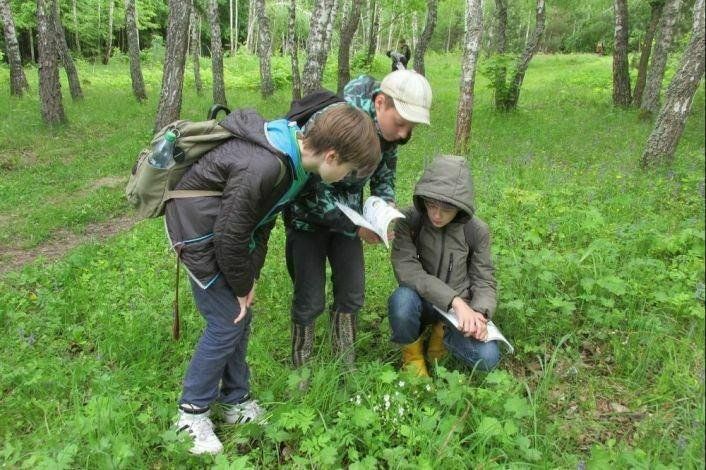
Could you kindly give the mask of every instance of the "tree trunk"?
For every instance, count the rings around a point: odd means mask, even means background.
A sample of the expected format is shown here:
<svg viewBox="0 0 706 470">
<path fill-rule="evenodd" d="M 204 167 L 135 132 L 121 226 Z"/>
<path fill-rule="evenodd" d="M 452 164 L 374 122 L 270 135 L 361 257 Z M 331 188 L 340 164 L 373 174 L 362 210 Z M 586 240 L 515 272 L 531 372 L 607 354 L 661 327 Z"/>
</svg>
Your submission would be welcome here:
<svg viewBox="0 0 706 470">
<path fill-rule="evenodd" d="M 341 28 L 338 61 L 338 82 L 337 91 L 342 97 L 343 89 L 350 80 L 350 47 L 360 20 L 362 0 L 351 0 L 350 7 L 343 19 L 343 23 Z"/>
<path fill-rule="evenodd" d="M 81 49 L 79 33 L 77 7 L 77 0 L 72 0 L 72 11 L 74 31 L 74 37 L 76 49 L 78 56 L 81 56 Z"/>
<path fill-rule="evenodd" d="M 266 98 L 272 95 L 274 91 L 274 86 L 272 78 L 270 63 L 271 53 L 271 37 L 269 27 L 269 20 L 266 14 L 265 4 L 265 0 L 255 0 L 255 10 L 258 20 L 259 39 L 258 44 L 258 53 L 260 65 L 261 95 Z"/>
<path fill-rule="evenodd" d="M 200 17 L 196 11 L 195 3 L 192 2 L 192 6 L 190 16 L 190 24 L 191 26 L 190 30 L 191 38 L 190 43 L 193 67 L 195 88 L 197 96 L 201 96 L 203 91 L 203 85 L 200 73 L 200 36 L 199 31 Z"/>
<path fill-rule="evenodd" d="M 416 11 L 412 13 L 412 44 L 415 49 L 416 49 L 417 44 L 417 40 L 418 20 L 417 13 Z"/>
<path fill-rule="evenodd" d="M 457 111 L 457 117 L 454 148 L 457 155 L 466 154 L 468 150 L 468 144 L 470 139 L 472 119 L 475 77 L 478 61 L 478 54 L 481 46 L 482 30 L 482 9 L 481 0 L 466 0 L 466 29 L 462 62 L 462 75 L 460 85 L 460 94 Z"/>
<path fill-rule="evenodd" d="M 55 38 L 55 33 L 53 20 L 54 12 L 54 6 L 52 0 L 37 0 L 38 63 L 39 92 L 41 104 L 41 112 L 44 122 L 49 125 L 61 124 L 66 122 L 62 101 L 59 78 L 57 42 Z"/>
<path fill-rule="evenodd" d="M 427 14 L 425 26 L 414 52 L 414 70 L 423 75 L 425 75 L 425 71 L 424 58 L 426 50 L 435 28 L 437 17 L 437 0 L 427 0 Z"/>
<path fill-rule="evenodd" d="M 248 25 L 246 41 L 246 47 L 249 52 L 254 53 L 255 51 L 255 32 L 258 21 L 258 15 L 256 3 L 259 0 L 250 0 L 249 4 L 248 19 Z"/>
<path fill-rule="evenodd" d="M 10 67 L 10 94 L 16 96 L 21 96 L 25 91 L 29 91 L 29 86 L 22 66 L 20 52 L 13 17 L 8 0 L 0 0 L 0 16 L 2 16 L 4 35 L 7 53 L 7 57 Z"/>
<path fill-rule="evenodd" d="M 368 46 L 366 57 L 364 63 L 365 68 L 369 69 L 372 65 L 375 53 L 377 38 L 377 32 L 379 24 L 379 19 L 377 16 L 378 7 L 377 6 L 376 0 L 370 0 L 369 5 L 370 18 L 369 31 L 367 36 Z"/>
<path fill-rule="evenodd" d="M 130 70 L 133 93 L 138 102 L 147 100 L 143 76 L 141 69 L 139 45 L 139 32 L 137 26 L 135 14 L 135 0 L 125 0 L 125 13 L 128 47 L 130 62 Z"/>
<path fill-rule="evenodd" d="M 340 0 L 333 0 L 330 13 L 328 22 L 325 30 L 324 43 L 324 48 L 322 52 L 323 61 L 322 64 L 322 74 L 325 66 L 330 51 L 333 33 L 333 29 L 339 9 L 340 5 Z"/>
<path fill-rule="evenodd" d="M 233 17 L 234 11 L 233 6 L 234 0 L 229 0 L 229 29 L 230 51 L 232 57 L 234 50 L 234 15 Z M 213 31 L 213 21 L 209 16 L 209 22 Z M 209 11 L 211 7 L 211 0 L 209 0 Z M 216 21 L 218 21 L 218 15 L 216 10 Z M 213 38 L 212 41 L 213 44 Z"/>
<path fill-rule="evenodd" d="M 34 33 L 32 28 L 31 25 L 28 29 L 28 33 L 30 50 L 31 61 L 32 63 L 36 63 L 37 61 L 35 55 L 34 37 Z"/>
<path fill-rule="evenodd" d="M 627 0 L 614 0 L 614 41 L 613 64 L 613 106 L 626 107 L 630 105 L 630 84 L 628 54 L 628 13 Z"/>
<path fill-rule="evenodd" d="M 105 54 L 103 60 L 103 64 L 106 65 L 108 64 L 112 53 L 113 37 L 113 30 L 114 8 L 114 0 L 108 0 L 109 11 L 108 16 L 108 26 L 106 46 Z"/>
<path fill-rule="evenodd" d="M 296 100 L 301 98 L 301 80 L 298 61 L 298 39 L 296 29 L 296 0 L 290 0 L 288 28 L 288 50 L 291 58 L 292 80 L 292 99 Z"/>
<path fill-rule="evenodd" d="M 666 92 L 665 102 L 659 114 L 654 128 L 648 139 L 645 151 L 642 156 L 641 163 L 643 167 L 649 167 L 661 164 L 671 164 L 678 143 L 683 131 L 687 117 L 691 109 L 694 95 L 704 74 L 705 56 L 704 46 L 705 36 L 705 17 L 704 0 L 696 0 L 694 7 L 694 15 L 692 37 L 682 57 L 680 65 Z"/>
<path fill-rule="evenodd" d="M 521 88 L 525 74 L 531 60 L 538 48 L 539 43 L 545 28 L 545 4 L 544 0 L 537 0 L 536 7 L 536 13 L 535 28 L 527 42 L 524 50 L 515 67 L 515 73 L 509 85 L 504 98 L 501 102 L 501 110 L 508 111 L 516 109 L 519 99 Z"/>
<path fill-rule="evenodd" d="M 495 48 L 498 56 L 502 56 L 506 51 L 507 19 L 507 0 L 495 0 L 496 27 L 495 36 L 496 43 Z M 496 109 L 504 109 L 505 104 L 504 101 L 507 97 L 507 70 L 504 65 L 498 64 L 494 80 L 495 80 L 494 88 L 495 102 Z M 498 58 L 502 61 L 502 57 Z"/>
<path fill-rule="evenodd" d="M 228 106 L 225 90 L 224 79 L 223 54 L 221 34 L 218 11 L 218 0 L 209 0 L 207 12 L 211 35 L 211 54 L 212 66 L 213 88 L 213 103 Z"/>
<path fill-rule="evenodd" d="M 669 50 L 671 46 L 676 24 L 678 17 L 681 0 L 667 0 L 664 6 L 660 20 L 651 61 L 648 71 L 645 88 L 641 103 L 641 111 L 644 116 L 650 116 L 656 114 L 659 110 L 660 93 L 668 56 Z"/>
<path fill-rule="evenodd" d="M 186 0 L 169 0 L 169 13 L 167 23 L 167 34 L 163 70 L 162 85 L 155 123 L 155 132 L 179 118 L 181 106 L 185 63 L 187 52 L 187 44 L 189 21 L 190 3 Z"/>
<path fill-rule="evenodd" d="M 64 66 L 68 81 L 72 100 L 79 101 L 83 99 L 83 95 L 79 79 L 75 65 L 69 50 L 65 35 L 65 31 L 61 23 L 60 17 L 59 4 L 58 0 L 53 0 L 53 6 L 54 8 L 52 22 L 54 26 L 54 35 L 58 52 Z"/>
<path fill-rule="evenodd" d="M 638 73 L 632 99 L 633 106 L 640 107 L 646 80 L 646 74 L 652 47 L 653 38 L 661 15 L 662 9 L 664 4 L 662 0 L 651 1 L 651 18 L 646 31 L 642 47 L 638 69 Z"/>
<path fill-rule="evenodd" d="M 330 20 L 331 12 L 333 4 L 333 0 L 316 0 L 311 16 L 309 35 L 307 42 L 307 59 L 303 69 L 302 82 L 302 89 L 304 96 L 321 88 L 323 69 L 325 62 L 325 43 L 326 29 Z"/>
</svg>

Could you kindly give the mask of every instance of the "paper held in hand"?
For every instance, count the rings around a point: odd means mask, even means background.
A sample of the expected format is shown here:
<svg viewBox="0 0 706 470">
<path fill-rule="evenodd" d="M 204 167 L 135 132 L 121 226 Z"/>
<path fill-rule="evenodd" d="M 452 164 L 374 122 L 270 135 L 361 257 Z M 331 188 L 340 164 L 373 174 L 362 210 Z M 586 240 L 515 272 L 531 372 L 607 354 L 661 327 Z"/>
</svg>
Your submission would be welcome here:
<svg viewBox="0 0 706 470">
<path fill-rule="evenodd" d="M 487 342 L 495 340 L 504 343 L 507 347 L 510 354 L 514 354 L 514 348 L 504 336 L 496 325 L 490 320 L 487 321 L 487 336 L 484 342 Z M 434 306 L 434 309 L 446 319 L 451 324 L 458 329 L 458 319 L 453 309 L 446 311 Z"/>
<path fill-rule="evenodd" d="M 370 196 L 365 202 L 362 215 L 353 209 L 337 201 L 336 206 L 355 224 L 359 226 L 364 227 L 376 233 L 382 240 L 387 248 L 389 248 L 389 243 L 387 235 L 389 223 L 396 218 L 404 218 L 404 215 L 396 209 L 385 202 L 382 198 L 375 196 Z"/>
</svg>

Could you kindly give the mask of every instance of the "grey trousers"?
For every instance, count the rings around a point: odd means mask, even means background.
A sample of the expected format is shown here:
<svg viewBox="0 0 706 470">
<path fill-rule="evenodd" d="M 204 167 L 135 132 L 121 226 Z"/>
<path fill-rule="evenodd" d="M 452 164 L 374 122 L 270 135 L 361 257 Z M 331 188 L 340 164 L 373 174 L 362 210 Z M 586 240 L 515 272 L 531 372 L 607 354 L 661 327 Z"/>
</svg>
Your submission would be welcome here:
<svg viewBox="0 0 706 470">
<path fill-rule="evenodd" d="M 250 370 L 246 362 L 246 356 L 252 316 L 251 311 L 237 324 L 232 323 L 240 310 L 236 297 L 222 276 L 207 289 L 202 289 L 192 281 L 192 289 L 196 305 L 206 322 L 206 326 L 199 341 L 186 373 L 180 404 L 191 404 L 201 408 L 209 406 L 217 400 L 226 404 L 238 404 L 248 399 Z"/>
</svg>

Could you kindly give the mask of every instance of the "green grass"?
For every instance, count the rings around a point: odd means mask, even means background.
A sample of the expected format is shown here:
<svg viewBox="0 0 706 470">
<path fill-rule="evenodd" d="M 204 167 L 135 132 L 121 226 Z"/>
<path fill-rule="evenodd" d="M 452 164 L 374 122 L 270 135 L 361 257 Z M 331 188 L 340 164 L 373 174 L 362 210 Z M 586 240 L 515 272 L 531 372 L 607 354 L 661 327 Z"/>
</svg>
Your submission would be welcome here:
<svg viewBox="0 0 706 470">
<path fill-rule="evenodd" d="M 390 342 L 385 303 L 395 284 L 385 249 L 366 248 L 366 305 L 360 315 L 357 372 L 343 373 L 331 356 L 325 315 L 317 324 L 317 355 L 310 369 L 294 373 L 289 366 L 289 305 L 291 288 L 284 264 L 282 227 L 273 231 L 268 259 L 257 289 L 257 303 L 249 352 L 253 391 L 271 413 L 268 425 L 221 429 L 227 453 L 217 459 L 192 457 L 170 428 L 183 374 L 203 324 L 188 293 L 182 297 L 184 337 L 178 342 L 170 341 L 173 259 L 165 244 L 161 220 L 144 221 L 102 245 L 82 245 L 53 264 L 40 259 L 0 280 L 0 412 L 0 462 L 12 468 L 167 468 L 211 464 L 223 469 L 256 466 L 395 468 L 567 468 L 585 462 L 589 468 L 704 468 L 704 89 L 699 90 L 672 168 L 644 172 L 637 163 L 652 125 L 638 120 L 637 112 L 611 107 L 611 59 L 588 55 L 535 57 L 526 78 L 517 113 L 496 114 L 485 78 L 478 75 L 470 155 L 474 172 L 478 213 L 491 227 L 501 297 L 496 320 L 518 351 L 493 374 L 468 377 L 449 359 L 432 382 L 413 380 L 397 373 L 399 353 Z M 0 243 L 37 247 L 59 229 L 74 229 L 130 211 L 122 198 L 122 184 L 137 152 L 149 139 L 160 81 L 156 64 L 145 69 L 150 101 L 140 106 L 131 99 L 127 66 L 79 64 L 86 97 L 84 103 L 65 102 L 70 125 L 52 132 L 41 127 L 36 96 L 19 100 L 0 96 L 0 109 L 9 109 L 11 118 L 0 121 Z M 424 165 L 434 154 L 451 152 L 458 92 L 459 57 L 430 55 L 427 65 L 434 93 L 432 128 L 419 128 L 398 161 L 398 201 L 405 206 Z M 290 95 L 284 84 L 269 101 L 256 94 L 257 66 L 250 56 L 226 60 L 230 106 L 255 106 L 271 118 L 284 112 Z M 200 119 L 211 98 L 195 96 L 188 73 L 182 116 Z M 311 374 L 311 390 L 305 395 L 295 387 L 302 374 Z M 287 62 L 275 60 L 276 76 L 286 77 Z M 1 68 L 0 81 L 7 89 L 8 69 Z M 387 64 L 380 58 L 375 73 L 383 75 Z M 333 86 L 333 64 L 328 64 L 328 85 Z M 36 69 L 28 72 L 36 91 Z M 121 182 L 98 186 L 96 180 Z"/>
</svg>

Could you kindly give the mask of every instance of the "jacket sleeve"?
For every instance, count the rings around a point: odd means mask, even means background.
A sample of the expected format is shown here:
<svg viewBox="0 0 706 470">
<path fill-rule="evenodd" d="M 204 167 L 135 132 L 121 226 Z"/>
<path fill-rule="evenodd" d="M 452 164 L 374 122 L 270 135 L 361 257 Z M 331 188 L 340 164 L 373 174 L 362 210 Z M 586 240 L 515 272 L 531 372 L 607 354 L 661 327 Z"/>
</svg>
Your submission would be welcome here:
<svg viewBox="0 0 706 470">
<path fill-rule="evenodd" d="M 268 171 L 263 175 L 262 168 L 242 167 L 237 166 L 231 169 L 223 193 L 220 212 L 214 225 L 214 244 L 218 266 L 236 296 L 241 297 L 246 296 L 251 289 L 262 262 L 255 259 L 249 248 L 250 238 L 257 225 L 265 214 L 263 207 L 267 205 L 265 201 L 269 199 L 279 169 L 274 170 L 274 176 Z M 264 250 L 260 248 L 260 256 L 264 261 Z M 269 230 L 263 230 L 269 237 Z M 266 243 L 266 237 L 259 241 Z"/>
<path fill-rule="evenodd" d="M 470 246 L 471 255 L 468 264 L 471 297 L 470 306 L 475 310 L 483 314 L 491 319 L 496 309 L 497 302 L 496 281 L 494 275 L 494 267 L 491 256 L 491 241 L 490 232 L 487 224 L 477 217 L 473 217 L 464 227 Z"/>
<path fill-rule="evenodd" d="M 380 163 L 370 179 L 370 189 L 371 195 L 378 196 L 388 202 L 395 202 L 395 196 L 396 171 L 397 157 L 397 148 L 384 152 Z"/>
<path fill-rule="evenodd" d="M 268 243 L 271 232 L 276 222 L 276 216 L 272 221 L 265 224 L 256 230 L 256 245 L 252 254 L 254 274 L 254 279 L 259 279 L 261 270 L 265 261 L 268 249 Z"/>
<path fill-rule="evenodd" d="M 441 280 L 425 271 L 417 255 L 417 248 L 413 239 L 413 232 L 418 230 L 421 215 L 412 207 L 403 211 L 405 218 L 398 219 L 395 229 L 395 236 L 392 246 L 392 262 L 395 275 L 400 285 L 415 290 L 421 297 L 442 309 L 446 310 L 457 293 Z"/>
</svg>

